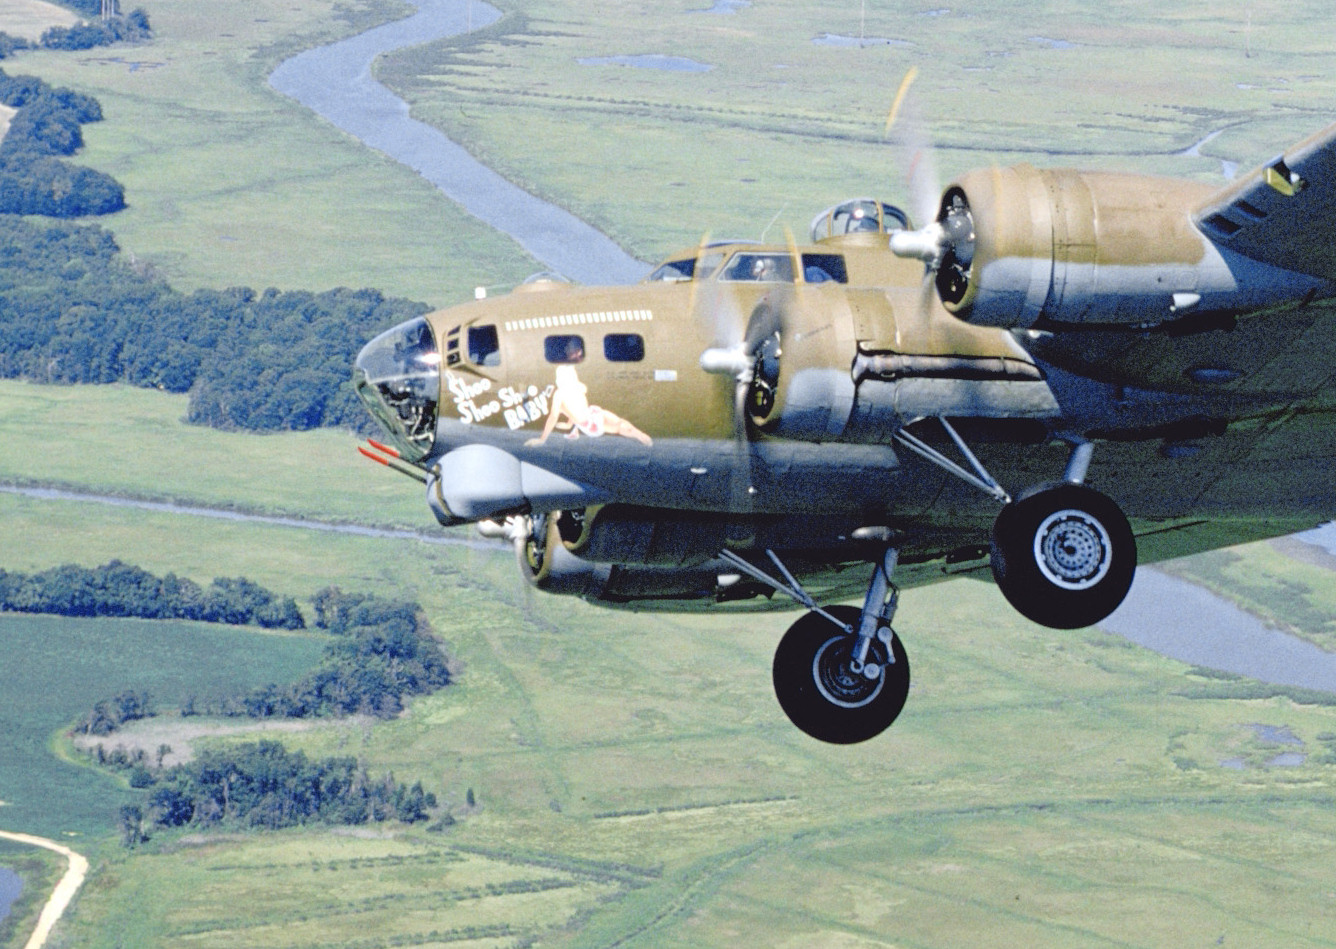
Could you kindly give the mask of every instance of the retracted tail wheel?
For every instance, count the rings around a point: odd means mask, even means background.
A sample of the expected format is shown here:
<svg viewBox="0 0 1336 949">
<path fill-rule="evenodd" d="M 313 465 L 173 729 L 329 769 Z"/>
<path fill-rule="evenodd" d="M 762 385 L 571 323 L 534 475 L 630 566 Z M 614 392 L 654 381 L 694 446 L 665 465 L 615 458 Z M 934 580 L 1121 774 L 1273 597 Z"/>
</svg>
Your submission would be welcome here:
<svg viewBox="0 0 1336 949">
<path fill-rule="evenodd" d="M 1037 490 L 1005 507 L 994 523 L 990 561 L 996 583 L 1012 606 L 1032 621 L 1054 628 L 1073 629 L 1095 624 L 1114 611 L 1129 591 L 1136 567 L 1137 555 L 1135 540 L 1127 520 L 1115 503 L 1103 494 L 1082 486 L 1067 484 Z"/>
<path fill-rule="evenodd" d="M 810 736 L 829 743 L 850 744 L 870 739 L 885 730 L 898 716 L 906 701 L 910 680 L 910 671 L 905 649 L 892 631 L 889 646 L 874 638 L 866 663 L 876 663 L 877 674 L 870 678 L 863 672 L 855 672 L 854 650 L 858 640 L 817 613 L 808 613 L 790 627 L 779 644 L 774 658 L 773 681 L 779 703 L 792 722 Z M 850 606 L 832 606 L 827 611 L 842 622 L 856 627 L 861 611 Z"/>
</svg>

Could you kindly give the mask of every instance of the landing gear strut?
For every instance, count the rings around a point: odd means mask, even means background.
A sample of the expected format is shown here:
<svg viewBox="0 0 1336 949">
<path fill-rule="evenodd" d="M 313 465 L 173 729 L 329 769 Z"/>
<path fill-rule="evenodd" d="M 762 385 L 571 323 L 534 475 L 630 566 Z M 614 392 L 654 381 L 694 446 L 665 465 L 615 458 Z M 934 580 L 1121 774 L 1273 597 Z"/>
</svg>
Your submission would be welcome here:
<svg viewBox="0 0 1336 949">
<path fill-rule="evenodd" d="M 997 585 L 1014 608 L 1031 620 L 1054 628 L 1076 628 L 1097 623 L 1116 609 L 1130 588 L 1137 561 L 1136 541 L 1126 518 L 1110 498 L 1083 485 L 1094 448 L 1088 442 L 1074 438 L 1063 483 L 1034 488 L 1014 500 L 993 478 L 944 417 L 938 421 L 970 465 L 965 468 L 903 429 L 894 436 L 899 444 L 1004 503 L 992 530 L 991 563 Z M 862 610 L 847 606 L 819 607 L 772 551 L 765 551 L 784 579 L 777 579 L 730 550 L 719 555 L 739 570 L 797 601 L 810 611 L 790 627 L 779 644 L 773 663 L 773 681 L 779 703 L 792 722 L 805 733 L 825 742 L 847 744 L 870 740 L 892 724 L 904 706 L 911 681 L 905 650 L 891 627 L 899 593 L 890 579 L 897 563 L 898 550 L 889 547 L 876 565 Z"/>
<path fill-rule="evenodd" d="M 991 540 L 991 565 L 996 584 L 1013 607 L 1030 620 L 1054 628 L 1070 629 L 1092 625 L 1107 617 L 1121 603 L 1130 588 L 1137 562 L 1136 541 L 1126 518 L 1112 499 L 1083 485 L 1095 447 L 1080 436 L 1068 436 L 1071 449 L 1062 484 L 1036 486 L 1014 500 L 988 472 L 945 418 L 937 420 L 970 466 L 966 469 L 902 428 L 893 436 L 896 442 L 949 473 L 1000 500 L 1004 505 L 994 523 Z"/>
<path fill-rule="evenodd" d="M 790 627 L 777 647 L 772 670 L 773 682 L 779 704 L 794 725 L 812 737 L 829 743 L 848 744 L 869 740 L 890 726 L 903 709 L 909 689 L 910 671 L 906 653 L 891 625 L 899 594 L 890 580 L 898 555 L 892 547 L 876 565 L 862 609 L 838 605 L 823 609 L 817 606 L 772 552 L 767 553 L 789 583 L 781 583 L 730 552 L 723 555 L 745 572 L 804 604 L 810 611 Z"/>
</svg>

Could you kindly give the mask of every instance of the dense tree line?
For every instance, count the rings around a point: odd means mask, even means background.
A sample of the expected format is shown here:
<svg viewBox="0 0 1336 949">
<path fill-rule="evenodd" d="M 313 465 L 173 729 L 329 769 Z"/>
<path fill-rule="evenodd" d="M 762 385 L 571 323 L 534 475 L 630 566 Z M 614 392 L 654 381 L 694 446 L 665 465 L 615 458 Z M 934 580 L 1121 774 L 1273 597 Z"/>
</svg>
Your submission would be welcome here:
<svg viewBox="0 0 1336 949">
<path fill-rule="evenodd" d="M 171 573 L 160 577 L 116 559 L 102 566 L 90 568 L 69 564 L 30 574 L 0 570 L 0 610 L 88 617 L 129 617 L 151 619 L 180 619 L 237 625 L 256 625 L 267 628 L 302 629 L 306 624 L 294 599 L 281 598 L 246 578 L 216 578 L 207 588 Z"/>
<path fill-rule="evenodd" d="M 189 394 L 188 420 L 220 428 L 263 431 L 308 429 L 325 425 L 362 426 L 368 420 L 349 383 L 351 363 L 360 347 L 378 331 L 426 311 L 423 305 L 383 296 L 379 291 L 340 289 L 319 293 L 238 288 L 180 293 L 121 255 L 112 234 L 95 225 L 39 224 L 0 214 L 0 376 L 46 383 L 123 383 Z"/>
<path fill-rule="evenodd" d="M 70 27 L 52 27 L 44 32 L 36 44 L 0 31 L 0 59 L 6 58 L 15 52 L 35 48 L 76 51 L 89 49 L 119 42 L 141 42 L 151 38 L 152 32 L 146 11 L 139 8 L 124 16 L 118 15 L 106 21 L 101 20 L 101 0 L 70 0 L 63 5 L 90 19 Z"/>
<path fill-rule="evenodd" d="M 104 173 L 61 161 L 83 146 L 81 125 L 102 120 L 100 104 L 92 98 L 66 89 L 53 87 L 38 78 L 27 76 L 11 77 L 0 71 L 0 102 L 17 110 L 0 145 L 0 213 L 71 217 L 111 213 L 125 207 L 123 186 Z"/>
<path fill-rule="evenodd" d="M 98 8 L 90 13 L 79 10 L 94 19 L 68 27 L 53 27 L 44 32 L 40 39 L 41 47 L 47 49 L 74 51 L 85 50 L 120 42 L 142 42 L 151 37 L 151 29 L 146 12 L 141 8 L 137 8 L 127 15 L 113 17 L 107 20 L 100 19 L 100 3 L 74 4 L 69 6 L 94 6 Z"/>
<path fill-rule="evenodd" d="M 298 681 L 285 685 L 268 685 L 214 699 L 186 696 L 180 713 L 184 716 L 203 714 L 259 718 L 303 718 L 360 714 L 390 719 L 401 711 L 407 698 L 436 691 L 452 681 L 446 656 L 417 603 L 360 594 L 344 594 L 336 588 L 325 588 L 315 595 L 316 626 L 333 634 L 317 666 Z M 143 570 L 115 561 L 96 570 L 66 566 L 28 577 L 0 570 L 0 608 L 88 616 L 133 616 L 151 618 L 187 618 L 295 629 L 305 625 L 300 611 L 291 599 L 281 600 L 248 579 L 219 579 L 206 589 L 170 574 L 159 579 Z M 107 735 L 126 721 L 154 714 L 147 694 L 127 692 L 96 704 L 73 729 L 75 733 Z"/>
<path fill-rule="evenodd" d="M 424 790 L 420 781 L 409 787 L 396 781 L 392 774 L 374 780 L 351 756 L 309 760 L 302 751 L 290 752 L 275 741 L 263 741 L 201 752 L 194 760 L 155 773 L 147 770 L 142 752 L 134 762 L 127 758 L 125 766 L 148 775 L 148 780 L 135 782 L 149 791 L 147 812 L 135 804 L 122 809 L 121 822 L 127 845 L 146 840 L 145 826 L 166 827 L 236 825 L 274 829 L 312 823 L 356 825 L 393 819 L 409 823 L 425 820 L 437 803 L 435 795 Z"/>
<path fill-rule="evenodd" d="M 417 604 L 360 594 L 344 594 L 332 587 L 316 594 L 316 626 L 335 634 L 317 667 L 300 680 L 287 686 L 270 685 L 227 699 L 207 711 L 230 715 L 301 718 L 332 715 L 367 714 L 387 719 L 401 712 L 406 697 L 434 692 L 451 682 L 446 657 Z"/>
<path fill-rule="evenodd" d="M 127 690 L 110 699 L 97 702 L 91 711 L 80 718 L 73 730 L 77 734 L 104 736 L 108 735 L 127 722 L 154 716 L 156 713 L 149 693 L 132 690 Z"/>
</svg>

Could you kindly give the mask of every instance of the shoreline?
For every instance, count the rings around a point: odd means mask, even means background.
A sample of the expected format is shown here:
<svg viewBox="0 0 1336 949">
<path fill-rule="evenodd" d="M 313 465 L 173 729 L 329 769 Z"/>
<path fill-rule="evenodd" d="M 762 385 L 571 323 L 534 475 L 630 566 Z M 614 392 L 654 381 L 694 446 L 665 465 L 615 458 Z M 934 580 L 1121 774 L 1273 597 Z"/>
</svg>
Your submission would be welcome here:
<svg viewBox="0 0 1336 949">
<path fill-rule="evenodd" d="M 24 949 L 41 949 L 49 938 L 52 930 L 82 886 L 89 869 L 89 863 L 87 859 L 70 848 L 49 839 L 22 833 L 0 830 L 0 838 L 49 850 L 66 857 L 68 866 L 41 912 L 35 929 L 24 945 Z"/>
<path fill-rule="evenodd" d="M 650 265 L 631 256 L 599 230 L 565 210 L 536 197 L 484 165 L 436 128 L 411 117 L 409 105 L 373 77 L 373 66 L 380 55 L 481 29 L 501 19 L 501 11 L 479 0 L 407 0 L 417 11 L 405 19 L 387 23 L 352 37 L 300 53 L 281 63 L 269 76 L 269 86 L 304 105 L 362 143 L 415 170 L 442 193 L 485 224 L 513 239 L 541 264 L 579 283 L 633 283 L 649 272 Z"/>
</svg>

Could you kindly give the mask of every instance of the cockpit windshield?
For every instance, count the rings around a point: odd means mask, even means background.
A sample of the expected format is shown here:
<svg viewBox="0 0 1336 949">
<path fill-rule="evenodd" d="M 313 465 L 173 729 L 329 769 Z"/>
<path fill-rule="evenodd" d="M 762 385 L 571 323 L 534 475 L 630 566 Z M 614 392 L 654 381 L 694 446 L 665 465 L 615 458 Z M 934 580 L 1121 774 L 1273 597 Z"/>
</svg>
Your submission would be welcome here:
<svg viewBox="0 0 1336 949">
<path fill-rule="evenodd" d="M 382 333 L 365 346 L 356 359 L 353 377 L 355 391 L 384 428 L 407 460 L 416 461 L 428 456 L 434 442 L 440 387 L 440 353 L 427 320 L 420 317 Z"/>
<path fill-rule="evenodd" d="M 720 279 L 730 281 L 785 282 L 790 283 L 794 282 L 793 263 L 790 255 L 782 253 L 738 252 L 725 266 Z"/>
<path fill-rule="evenodd" d="M 710 277 L 718 268 L 723 259 L 722 252 L 710 251 L 695 257 L 689 257 L 667 262 L 658 267 L 646 278 L 646 282 L 684 282 L 694 280 L 704 280 Z"/>
</svg>

